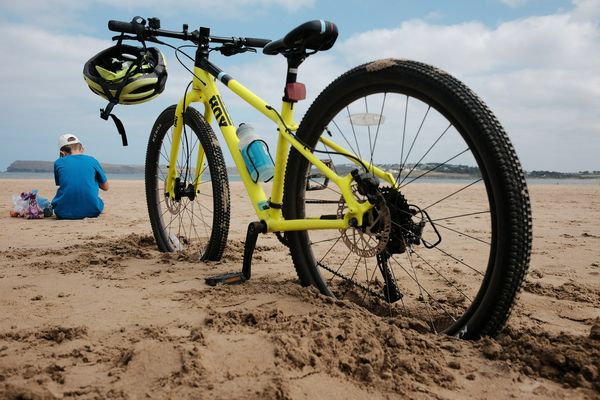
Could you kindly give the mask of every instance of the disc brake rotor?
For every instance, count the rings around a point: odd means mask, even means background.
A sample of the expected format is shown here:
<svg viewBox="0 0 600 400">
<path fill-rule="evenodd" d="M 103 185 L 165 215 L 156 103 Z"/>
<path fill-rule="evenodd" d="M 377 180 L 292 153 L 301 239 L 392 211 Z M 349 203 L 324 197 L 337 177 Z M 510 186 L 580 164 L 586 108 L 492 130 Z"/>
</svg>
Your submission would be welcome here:
<svg viewBox="0 0 600 400">
<path fill-rule="evenodd" d="M 178 214 L 180 210 L 181 204 L 181 202 L 175 200 L 168 197 L 165 198 L 165 203 L 168 211 L 172 214 Z"/>
<path fill-rule="evenodd" d="M 390 211 L 383 201 L 380 205 L 372 208 L 368 213 L 364 214 L 362 227 L 350 227 L 346 229 L 340 229 L 341 236 L 342 240 L 352 252 L 362 257 L 373 257 L 382 252 L 386 247 L 389 240 L 392 228 Z M 337 217 L 342 219 L 347 210 L 347 205 L 343 197 L 338 201 Z M 357 187 L 353 186 L 352 191 L 356 198 L 361 202 L 367 201 L 358 193 Z"/>
<path fill-rule="evenodd" d="M 170 195 L 163 189 L 165 204 L 166 207 L 168 211 L 172 214 L 178 214 L 180 210 L 181 206 L 181 201 L 178 201 L 170 197 Z"/>
</svg>

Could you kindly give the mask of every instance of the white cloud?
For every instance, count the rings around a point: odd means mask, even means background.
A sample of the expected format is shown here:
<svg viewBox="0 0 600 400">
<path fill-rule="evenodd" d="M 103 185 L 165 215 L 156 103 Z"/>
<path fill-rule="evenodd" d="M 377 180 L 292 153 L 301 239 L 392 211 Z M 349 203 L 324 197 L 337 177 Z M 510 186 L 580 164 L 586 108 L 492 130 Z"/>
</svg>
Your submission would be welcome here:
<svg viewBox="0 0 600 400">
<path fill-rule="evenodd" d="M 0 133 L 3 145 L 0 149 L 0 159 L 8 165 L 15 157 L 47 160 L 53 158 L 56 139 L 60 133 L 67 131 L 80 132 L 92 129 L 88 117 L 92 115 L 96 116 L 99 108 L 95 98 L 87 88 L 82 75 L 83 66 L 86 60 L 99 50 L 108 46 L 110 42 L 82 36 L 52 34 L 48 32 L 31 26 L 18 24 L 1 24 L 0 29 L 0 51 L 4 56 L 0 72 L 4 78 L 0 81 L 0 107 L 3 116 L 0 120 Z"/>
<path fill-rule="evenodd" d="M 395 29 L 374 30 L 354 36 L 336 46 L 349 65 L 389 57 L 398 57 L 419 60 L 445 69 L 475 89 L 495 112 L 511 136 L 526 169 L 544 169 L 573 170 L 598 169 L 597 154 L 600 154 L 600 74 L 600 30 L 598 18 L 591 18 L 600 8 L 600 2 L 578 1 L 573 12 L 540 17 L 534 17 L 503 23 L 493 28 L 474 22 L 447 26 L 431 24 L 421 20 L 408 21 Z"/>
<path fill-rule="evenodd" d="M 170 2 L 163 0 L 95 0 L 95 2 L 112 6 L 116 8 L 125 9 L 129 9 L 137 7 L 147 7 L 152 9 L 165 10 L 171 7 L 179 9 L 192 10 L 209 10 L 213 13 L 217 13 L 225 11 L 238 15 L 240 11 L 245 12 L 251 11 L 254 8 L 260 8 L 278 6 L 290 11 L 296 11 L 303 8 L 311 7 L 315 4 L 316 0 L 232 0 L 217 2 L 210 0 L 182 0 Z"/>
<path fill-rule="evenodd" d="M 421 20 L 414 20 L 403 23 L 399 28 L 393 29 L 375 30 L 356 35 L 336 46 L 348 59 L 353 61 L 359 59 L 366 61 L 383 57 L 410 57 L 464 73 L 484 73 L 504 68 L 560 66 L 571 68 L 579 67 L 582 63 L 595 66 L 600 62 L 600 53 L 594 53 L 598 48 L 597 40 L 599 32 L 597 26 L 591 23 L 574 22 L 568 14 L 543 17 L 536 17 L 504 23 L 493 29 L 477 22 L 472 22 L 448 26 L 431 24 Z"/>
<path fill-rule="evenodd" d="M 571 16 L 574 20 L 591 21 L 597 24 L 600 17 L 600 1 L 596 0 L 572 0 L 575 5 L 575 8 L 571 14 Z"/>
<path fill-rule="evenodd" d="M 597 156 L 600 152 L 600 47 L 600 2 L 596 0 L 574 0 L 574 10 L 542 17 L 531 17 L 503 23 L 493 28 L 474 22 L 451 25 L 439 25 L 427 20 L 404 21 L 397 29 L 379 29 L 355 35 L 337 43 L 333 50 L 310 57 L 300 69 L 299 80 L 307 85 L 309 99 L 297 105 L 298 119 L 326 84 L 354 65 L 384 57 L 409 58 L 429 63 L 447 70 L 475 89 L 495 112 L 511 136 L 526 169 L 585 170 L 598 168 Z M 81 73 L 84 62 L 96 52 L 110 45 L 108 40 L 54 33 L 31 24 L 27 25 L 2 22 L 0 26 L 0 52 L 5 55 L 0 71 L 0 107 L 3 111 L 0 127 L 4 147 L 0 150 L 1 170 L 23 149 L 22 137 L 26 137 L 36 145 L 28 147 L 29 158 L 52 159 L 47 150 L 54 148 L 57 135 L 64 131 L 82 132 L 83 138 L 94 143 L 95 153 L 117 162 L 142 162 L 147 133 L 160 110 L 180 97 L 190 77 L 165 48 L 169 62 L 169 83 L 164 94 L 154 102 L 134 107 L 120 107 L 115 111 L 125 122 L 132 144 L 128 150 L 113 151 L 120 143 L 112 125 L 99 119 L 98 110 L 105 103 L 86 88 Z M 214 60 L 233 76 L 276 106 L 280 105 L 285 71 L 284 58 L 245 55 L 232 60 L 220 58 Z M 236 0 L 230 3 L 245 8 L 275 6 L 291 11 L 298 7 L 311 7 L 316 0 L 296 2 L 288 0 Z M 26 13 L 30 7 L 39 7 L 38 17 L 46 12 L 48 21 L 58 10 L 41 0 L 26 2 L 2 2 L 0 12 Z M 261 117 L 245 110 L 239 100 L 228 96 L 230 110 L 238 122 L 253 122 L 261 127 Z M 77 0 L 58 0 L 62 15 L 75 15 L 83 3 Z M 207 0 L 183 0 L 183 7 L 200 10 Z M 114 7 L 134 7 L 142 3 L 137 0 L 114 1 Z M 156 8 L 161 6 L 158 0 L 148 0 L 143 3 Z M 114 0 L 95 0 L 111 5 Z"/>
<path fill-rule="evenodd" d="M 253 14 L 258 14 L 270 8 L 278 7 L 292 13 L 304 9 L 313 7 L 317 0 L 229 0 L 225 1 L 203 0 L 179 0 L 175 1 L 161 0 L 91 0 L 87 1 L 75 0 L 54 0 L 50 2 L 46 0 L 30 0 L 26 1 L 6 1 L 0 3 L 0 14 L 18 16 L 28 23 L 41 25 L 55 28 L 79 24 L 77 15 L 88 10 L 109 8 L 116 11 L 121 10 L 131 12 L 157 12 L 165 16 L 181 13 L 203 15 L 210 15 L 210 18 L 227 19 L 236 19 Z"/>
<path fill-rule="evenodd" d="M 9 13 L 26 17 L 27 16 L 35 17 L 38 14 L 52 14 L 55 16 L 65 12 L 78 11 L 86 8 L 85 2 L 83 2 L 76 0 L 54 0 L 50 2 L 46 0 L 29 0 L 27 1 L 8 1 L 0 3 L 0 9 L 5 13 Z"/>
<path fill-rule="evenodd" d="M 507 5 L 512 8 L 517 8 L 522 6 L 531 1 L 529 0 L 501 0 L 501 2 Z"/>
<path fill-rule="evenodd" d="M 5 55 L 2 65 L 3 70 L 3 78 L 0 84 L 4 93 L 10 93 L 14 96 L 23 96 L 31 100 L 53 98 L 65 93 L 77 94 L 83 83 L 82 72 L 84 63 L 95 53 L 110 45 L 109 41 L 80 36 L 54 34 L 27 25 L 3 24 L 0 28 L 0 35 L 3 39 L 0 43 L 0 52 Z"/>
<path fill-rule="evenodd" d="M 0 15 L 7 17 L 17 17 L 29 26 L 37 28 L 43 27 L 55 30 L 61 30 L 68 26 L 74 29 L 78 29 L 84 26 L 78 15 L 88 8 L 88 3 L 83 1 L 73 0 L 55 0 L 51 1 L 43 0 L 29 0 L 27 1 L 4 1 L 0 2 Z"/>
</svg>

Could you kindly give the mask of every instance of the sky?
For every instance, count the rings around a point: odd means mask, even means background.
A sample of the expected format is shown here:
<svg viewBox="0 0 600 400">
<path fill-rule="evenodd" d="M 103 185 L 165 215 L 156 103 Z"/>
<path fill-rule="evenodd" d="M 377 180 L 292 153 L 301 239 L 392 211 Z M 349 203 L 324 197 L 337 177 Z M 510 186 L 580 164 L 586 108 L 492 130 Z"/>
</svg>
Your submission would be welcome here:
<svg viewBox="0 0 600 400">
<path fill-rule="evenodd" d="M 327 83 L 354 66 L 377 59 L 391 57 L 417 60 L 442 68 L 468 85 L 489 105 L 507 131 L 526 170 L 550 170 L 566 172 L 600 170 L 600 0 L 344 0 L 229 0 L 217 2 L 210 0 L 54 0 L 0 1 L 0 123 L 0 172 L 15 160 L 55 160 L 58 136 L 71 132 L 80 138 L 88 153 L 105 163 L 143 164 L 149 131 L 161 110 L 177 102 L 190 78 L 168 47 L 162 49 L 168 61 L 169 76 L 166 91 L 153 101 L 133 106 L 117 106 L 113 112 L 125 123 L 130 145 L 123 148 L 113 123 L 100 119 L 98 110 L 107 104 L 88 89 L 82 77 L 83 64 L 95 54 L 111 45 L 111 33 L 107 29 L 107 20 L 131 20 L 132 16 L 160 17 L 163 29 L 179 30 L 185 22 L 193 30 L 200 26 L 210 27 L 213 35 L 259 37 L 277 40 L 300 23 L 314 19 L 327 19 L 337 24 L 340 34 L 333 49 L 311 56 L 300 68 L 299 80 L 307 85 L 308 98 L 297 106 L 297 120 Z M 285 76 L 284 57 L 265 56 L 261 52 L 226 58 L 218 54 L 211 56 L 212 61 L 273 105 L 279 108 Z M 250 111 L 221 84 L 222 94 L 235 123 L 250 122 L 269 140 L 274 140 L 276 131 L 255 112 Z"/>
</svg>

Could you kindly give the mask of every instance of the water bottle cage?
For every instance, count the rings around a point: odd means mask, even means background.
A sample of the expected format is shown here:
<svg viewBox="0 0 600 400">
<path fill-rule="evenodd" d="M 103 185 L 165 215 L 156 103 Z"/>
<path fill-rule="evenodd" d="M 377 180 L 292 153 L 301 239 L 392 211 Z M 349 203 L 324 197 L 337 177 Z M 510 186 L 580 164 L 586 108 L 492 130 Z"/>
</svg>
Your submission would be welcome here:
<svg viewBox="0 0 600 400">
<path fill-rule="evenodd" d="M 252 178 L 252 173 L 250 174 L 253 181 L 255 183 L 257 183 L 260 178 L 260 174 L 257 166 L 254 162 L 254 161 L 250 155 L 249 151 L 252 145 L 257 142 L 262 142 L 265 146 L 267 150 L 267 154 L 274 165 L 274 161 L 271 156 L 270 153 L 268 145 L 264 140 L 260 139 L 255 139 L 243 149 L 241 151 L 245 151 L 247 159 L 251 162 L 253 171 L 256 171 L 256 179 Z M 265 182 L 269 182 L 273 177 L 272 177 L 265 181 Z M 249 167 L 248 165 L 247 167 L 250 173 L 251 171 Z"/>
</svg>

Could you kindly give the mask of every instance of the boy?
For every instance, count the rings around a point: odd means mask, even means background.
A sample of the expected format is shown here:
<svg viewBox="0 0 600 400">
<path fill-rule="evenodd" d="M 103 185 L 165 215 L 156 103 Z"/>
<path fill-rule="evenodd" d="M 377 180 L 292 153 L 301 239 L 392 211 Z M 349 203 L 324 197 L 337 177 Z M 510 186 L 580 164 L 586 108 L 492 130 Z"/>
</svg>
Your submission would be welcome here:
<svg viewBox="0 0 600 400">
<path fill-rule="evenodd" d="M 105 173 L 97 160 L 90 156 L 83 154 L 84 150 L 82 144 L 76 136 L 70 134 L 66 134 L 59 137 L 60 158 L 54 162 L 54 171 L 55 183 L 59 187 L 52 203 L 53 209 L 58 219 L 80 219 L 88 217 L 98 217 L 103 210 L 104 204 L 98 195 L 98 188 L 106 191 L 109 187 Z"/>
</svg>

